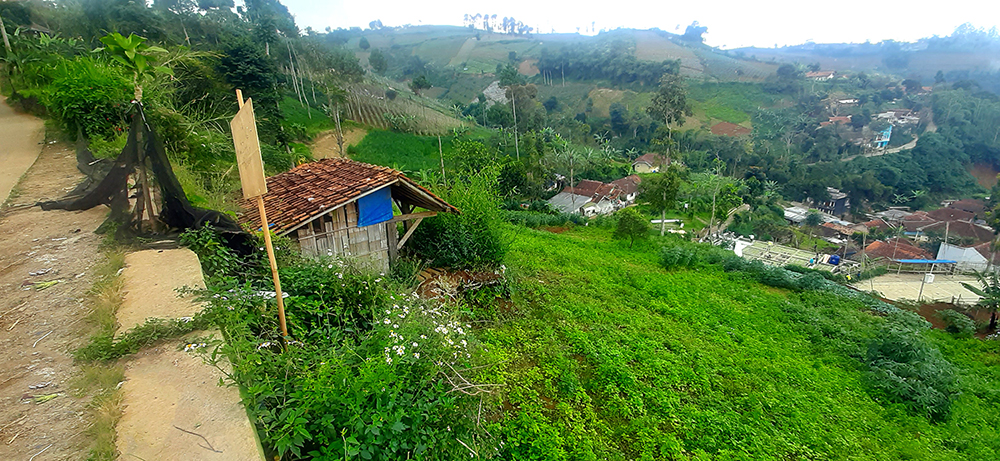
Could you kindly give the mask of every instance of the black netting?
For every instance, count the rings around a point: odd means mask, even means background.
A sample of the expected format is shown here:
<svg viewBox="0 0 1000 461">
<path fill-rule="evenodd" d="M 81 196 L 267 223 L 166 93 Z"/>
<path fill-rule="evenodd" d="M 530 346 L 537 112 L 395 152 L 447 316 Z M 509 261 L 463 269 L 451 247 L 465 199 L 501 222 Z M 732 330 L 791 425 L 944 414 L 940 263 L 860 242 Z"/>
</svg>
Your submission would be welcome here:
<svg viewBox="0 0 1000 461">
<path fill-rule="evenodd" d="M 162 145 L 156 134 L 145 118 L 141 104 L 136 104 L 126 144 L 119 156 L 112 162 L 95 159 L 84 142 L 78 143 L 77 148 L 78 167 L 88 177 L 64 199 L 37 203 L 44 210 L 61 209 L 73 211 L 89 209 L 99 205 L 108 205 L 112 210 L 105 225 L 113 224 L 122 235 L 143 235 L 139 220 L 141 213 L 129 210 L 129 176 L 135 173 L 137 167 L 144 164 L 148 166 L 152 174 L 151 178 L 159 185 L 161 199 L 158 220 L 173 231 L 204 227 L 207 223 L 220 232 L 230 246 L 242 252 L 249 251 L 249 235 L 229 216 L 220 212 L 192 206 L 173 172 Z M 140 208 L 143 200 L 141 187 L 136 186 L 134 198 Z"/>
</svg>

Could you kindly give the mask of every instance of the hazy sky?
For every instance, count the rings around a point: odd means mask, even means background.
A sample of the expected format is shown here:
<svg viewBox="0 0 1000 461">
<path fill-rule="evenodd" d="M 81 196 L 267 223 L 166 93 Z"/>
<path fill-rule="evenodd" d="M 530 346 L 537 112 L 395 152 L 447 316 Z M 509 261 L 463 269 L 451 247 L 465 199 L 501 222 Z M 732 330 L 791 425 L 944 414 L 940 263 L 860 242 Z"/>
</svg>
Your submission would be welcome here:
<svg viewBox="0 0 1000 461">
<path fill-rule="evenodd" d="M 875 0 L 841 0 L 837 1 L 779 0 L 758 1 L 708 0 L 683 2 L 655 0 L 575 1 L 513 0 L 499 1 L 439 0 L 426 2 L 393 0 L 282 0 L 295 17 L 300 28 L 312 27 L 321 31 L 328 27 L 366 27 L 371 20 L 379 19 L 387 26 L 431 24 L 462 25 L 464 14 L 487 13 L 514 17 L 541 32 L 588 32 L 593 22 L 597 31 L 624 27 L 644 29 L 655 27 L 671 32 L 683 33 L 685 27 L 695 21 L 708 28 L 706 43 L 725 48 L 800 44 L 810 40 L 818 43 L 880 41 L 886 39 L 909 41 L 932 35 L 948 35 L 959 25 L 969 21 L 977 27 L 991 28 L 1000 24 L 1000 0 L 950 0 L 945 2 L 917 0 L 891 2 Z"/>
</svg>

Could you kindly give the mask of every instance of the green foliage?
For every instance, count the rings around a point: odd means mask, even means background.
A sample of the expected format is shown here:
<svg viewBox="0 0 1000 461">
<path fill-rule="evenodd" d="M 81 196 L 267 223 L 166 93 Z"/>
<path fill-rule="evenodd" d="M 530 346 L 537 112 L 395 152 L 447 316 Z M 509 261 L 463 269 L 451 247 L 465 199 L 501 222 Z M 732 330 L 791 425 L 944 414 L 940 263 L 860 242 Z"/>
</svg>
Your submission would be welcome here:
<svg viewBox="0 0 1000 461">
<path fill-rule="evenodd" d="M 995 366 L 979 363 L 991 353 L 971 343 L 953 343 L 948 358 L 970 349 L 966 371 L 978 368 L 976 382 L 954 397 L 950 422 L 939 424 L 888 399 L 867 378 L 867 345 L 887 323 L 921 329 L 920 318 L 814 276 L 826 288 L 796 292 L 771 289 L 745 277 L 735 255 L 722 249 L 676 241 L 681 261 L 668 272 L 658 268 L 657 242 L 636 242 L 634 250 L 610 241 L 612 230 L 587 226 L 560 233 L 520 231 L 507 262 L 523 276 L 513 299 L 520 315 L 478 331 L 487 359 L 511 362 L 497 378 L 507 386 L 502 405 L 486 428 L 503 442 L 502 459 L 788 459 L 804 456 L 820 459 L 846 457 L 874 459 L 990 458 L 1000 441 L 993 428 L 1000 421 L 992 407 L 997 386 Z M 873 315 L 875 307 L 886 314 Z"/>
<path fill-rule="evenodd" d="M 468 422 L 473 406 L 464 393 L 455 391 L 452 385 L 460 369 L 463 377 L 474 379 L 477 372 L 467 369 L 475 347 L 470 327 L 440 305 L 423 302 L 408 294 L 399 294 L 387 280 L 334 260 L 296 264 L 282 270 L 290 295 L 285 303 L 290 327 L 296 340 L 281 348 L 272 303 L 261 312 L 262 295 L 250 286 L 210 291 L 204 296 L 223 328 L 227 341 L 212 357 L 224 352 L 233 364 L 230 378 L 246 388 L 246 406 L 261 431 L 263 444 L 284 459 L 339 459 L 344 456 L 386 460 L 413 457 L 418 459 L 445 460 L 468 456 L 469 450 L 456 441 L 456 436 L 476 448 L 476 433 Z"/>
<path fill-rule="evenodd" d="M 52 84 L 40 90 L 42 102 L 50 114 L 54 115 L 67 133 L 76 133 L 79 129 L 88 137 L 110 138 L 119 133 L 122 126 L 128 125 L 124 122 L 129 94 L 129 85 L 120 71 L 90 58 L 78 58 L 71 61 L 62 61 L 52 72 L 53 77 Z"/>
<path fill-rule="evenodd" d="M 644 216 L 642 216 L 634 207 L 628 207 L 616 212 L 617 224 L 614 234 L 614 238 L 619 239 L 628 239 L 630 248 L 632 247 L 636 239 L 643 239 L 648 237 L 649 229 L 649 224 Z"/>
<path fill-rule="evenodd" d="M 100 38 L 100 42 L 105 46 L 95 51 L 104 51 L 116 62 L 126 68 L 129 73 L 133 74 L 133 83 L 136 88 L 135 97 L 141 101 L 143 81 L 148 73 L 155 71 L 169 75 L 173 75 L 173 71 L 169 67 L 155 65 L 154 54 L 162 55 L 168 52 L 163 48 L 149 45 L 145 43 L 147 39 L 131 33 L 127 38 L 115 32 Z"/>
<path fill-rule="evenodd" d="M 214 281 L 237 274 L 241 272 L 242 260 L 236 253 L 222 242 L 217 232 L 208 224 L 199 229 L 189 229 L 180 235 L 180 242 L 198 255 L 201 263 L 202 270 L 208 278 Z"/>
<path fill-rule="evenodd" d="M 577 213 L 562 213 L 554 214 L 531 211 L 512 211 L 508 210 L 505 214 L 505 220 L 510 223 L 532 228 L 545 227 L 560 227 L 572 224 L 579 225 L 584 225 L 588 219 Z"/>
<path fill-rule="evenodd" d="M 431 219 L 426 220 L 416 230 L 410 240 L 410 248 L 439 267 L 467 268 L 494 268 L 503 262 L 509 244 L 504 233 L 503 214 L 500 209 L 500 201 L 495 191 L 497 187 L 496 167 L 488 167 L 468 176 L 467 180 L 455 181 L 450 189 L 437 191 L 439 196 L 460 210 L 460 214 L 442 213 Z"/>
<path fill-rule="evenodd" d="M 415 171 L 440 168 L 437 138 L 383 130 L 372 130 L 358 144 L 347 148 L 348 154 L 355 160 L 367 163 L 392 167 L 405 171 Z M 447 138 L 442 138 L 445 155 L 451 153 L 452 145 Z"/>
<path fill-rule="evenodd" d="M 211 325 L 211 321 L 202 315 L 197 315 L 193 318 L 167 319 L 149 318 L 143 324 L 116 336 L 108 332 L 103 332 L 92 337 L 89 343 L 73 352 L 74 359 L 90 362 L 97 361 L 111 361 L 137 352 L 156 343 L 169 339 L 178 338 L 190 332 L 206 329 Z"/>
<path fill-rule="evenodd" d="M 945 322 L 947 331 L 961 337 L 970 337 L 976 332 L 975 322 L 964 314 L 952 309 L 948 309 L 937 312 L 941 319 Z"/>
<path fill-rule="evenodd" d="M 869 344 L 867 358 L 869 369 L 869 378 L 874 387 L 884 392 L 890 399 L 904 403 L 914 411 L 925 415 L 934 420 L 942 420 L 948 416 L 952 402 L 958 394 L 957 377 L 951 364 L 941 356 L 939 350 L 929 343 L 919 332 L 889 324 Z"/>
</svg>

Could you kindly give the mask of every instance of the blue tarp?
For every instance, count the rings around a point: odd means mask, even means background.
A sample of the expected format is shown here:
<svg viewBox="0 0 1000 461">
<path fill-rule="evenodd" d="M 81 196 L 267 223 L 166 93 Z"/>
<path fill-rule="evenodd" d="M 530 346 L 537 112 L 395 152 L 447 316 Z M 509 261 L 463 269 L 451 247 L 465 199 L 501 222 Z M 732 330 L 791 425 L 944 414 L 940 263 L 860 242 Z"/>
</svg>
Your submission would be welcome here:
<svg viewBox="0 0 1000 461">
<path fill-rule="evenodd" d="M 957 261 L 951 260 L 938 260 L 916 259 L 902 259 L 900 260 L 894 260 L 894 262 L 912 264 L 957 264 Z"/>
<path fill-rule="evenodd" d="M 374 192 L 364 196 L 358 199 L 358 211 L 359 209 L 358 227 L 363 227 L 384 222 L 390 220 L 393 216 L 393 212 L 390 187 L 385 187 Z"/>
</svg>

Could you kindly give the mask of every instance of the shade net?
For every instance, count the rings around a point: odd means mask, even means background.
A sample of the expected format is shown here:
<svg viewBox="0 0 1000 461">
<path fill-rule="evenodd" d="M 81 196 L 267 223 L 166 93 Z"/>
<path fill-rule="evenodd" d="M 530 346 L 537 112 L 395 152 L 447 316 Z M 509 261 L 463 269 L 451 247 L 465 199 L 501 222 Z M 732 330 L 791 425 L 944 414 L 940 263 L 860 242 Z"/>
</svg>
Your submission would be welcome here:
<svg viewBox="0 0 1000 461">
<path fill-rule="evenodd" d="M 139 183 L 129 187 L 129 177 L 135 173 L 138 167 L 145 165 L 150 173 L 149 181 L 156 184 L 160 189 L 158 222 L 170 232 L 197 229 L 210 225 L 221 234 L 228 246 L 243 253 L 251 251 L 248 234 L 229 216 L 221 212 L 193 206 L 188 200 L 170 165 L 161 142 L 147 120 L 141 104 L 136 102 L 125 147 L 115 160 L 96 160 L 83 141 L 76 143 L 78 167 L 87 177 L 68 195 L 61 200 L 38 202 L 43 210 L 63 209 L 71 211 L 88 209 L 101 205 L 109 206 L 111 211 L 102 229 L 114 228 L 120 236 L 134 236 L 145 235 L 141 226 L 143 191 Z M 135 204 L 138 210 L 131 209 L 130 192 Z"/>
</svg>

